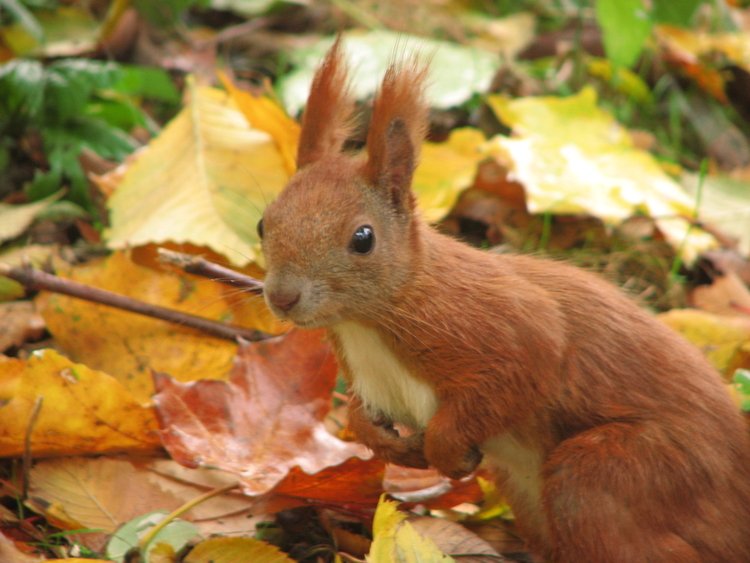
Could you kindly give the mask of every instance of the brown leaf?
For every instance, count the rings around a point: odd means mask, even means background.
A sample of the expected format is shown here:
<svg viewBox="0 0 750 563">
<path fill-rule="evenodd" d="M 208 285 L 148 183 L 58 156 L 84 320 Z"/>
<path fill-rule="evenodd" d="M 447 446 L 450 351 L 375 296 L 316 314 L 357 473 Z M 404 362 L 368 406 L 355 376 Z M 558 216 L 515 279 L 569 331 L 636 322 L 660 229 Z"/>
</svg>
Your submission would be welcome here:
<svg viewBox="0 0 750 563">
<path fill-rule="evenodd" d="M 416 531 L 424 537 L 430 538 L 438 547 L 442 551 L 453 556 L 462 555 L 460 561 L 478 563 L 504 561 L 504 558 L 498 559 L 499 554 L 491 545 L 475 534 L 456 522 L 439 518 L 429 517 L 413 517 L 408 520 Z"/>
<path fill-rule="evenodd" d="M 743 316 L 747 318 L 750 313 L 750 291 L 737 274 L 730 270 L 724 275 L 715 279 L 711 285 L 702 285 L 695 288 L 692 294 L 692 301 L 695 306 L 706 311 L 716 314 L 732 316 Z"/>
<path fill-rule="evenodd" d="M 70 457 L 40 462 L 31 470 L 29 505 L 46 516 L 49 521 L 64 529 L 95 529 L 98 533 L 81 534 L 77 539 L 92 549 L 98 550 L 102 548 L 110 535 L 122 524 L 139 515 L 155 510 L 174 510 L 190 499 L 181 499 L 150 481 L 148 473 L 127 460 L 103 458 L 91 459 Z"/>
<path fill-rule="evenodd" d="M 423 504 L 433 509 L 441 508 L 448 509 L 463 503 L 476 503 L 482 499 L 483 494 L 474 476 L 460 481 L 449 479 L 441 475 L 434 469 L 419 469 L 387 465 L 383 485 L 384 490 L 395 498 L 404 502 Z"/>
<path fill-rule="evenodd" d="M 45 558 L 26 553 L 19 548 L 15 542 L 4 535 L 5 534 L 0 533 L 0 561 L 7 563 L 37 563 L 42 562 Z"/>
<path fill-rule="evenodd" d="M 16 301 L 18 302 L 0 303 L 0 318 L 2 318 L 2 325 L 0 325 L 0 353 L 14 346 L 19 346 L 28 340 L 36 340 L 43 334 L 45 326 L 44 320 L 35 310 L 33 303 L 26 301 Z"/>
<path fill-rule="evenodd" d="M 245 492 L 251 495 L 259 495 L 267 492 L 282 481 L 292 469 L 302 474 L 313 474 L 355 456 L 367 457 L 366 449 L 360 445 L 343 442 L 326 431 L 322 421 L 330 409 L 330 399 L 336 377 L 337 367 L 329 346 L 324 342 L 321 331 L 293 331 L 286 336 L 241 346 L 228 382 L 204 381 L 182 384 L 165 375 L 155 375 L 155 383 L 158 393 L 154 398 L 164 444 L 174 459 L 188 467 L 207 466 L 216 467 L 239 475 Z"/>
</svg>

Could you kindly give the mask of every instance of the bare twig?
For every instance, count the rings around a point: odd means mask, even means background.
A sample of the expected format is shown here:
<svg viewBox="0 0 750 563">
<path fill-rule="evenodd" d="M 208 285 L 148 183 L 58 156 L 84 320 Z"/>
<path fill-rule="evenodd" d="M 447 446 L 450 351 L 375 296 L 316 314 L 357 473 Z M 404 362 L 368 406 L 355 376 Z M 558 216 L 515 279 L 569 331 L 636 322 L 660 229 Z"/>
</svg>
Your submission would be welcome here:
<svg viewBox="0 0 750 563">
<path fill-rule="evenodd" d="M 208 278 L 220 283 L 245 290 L 249 293 L 258 295 L 263 293 L 263 282 L 259 280 L 207 260 L 199 256 L 176 252 L 163 248 L 158 248 L 158 254 L 161 261 L 178 267 L 188 273 Z"/>
<path fill-rule="evenodd" d="M 244 327 L 226 324 L 209 319 L 141 301 L 122 295 L 67 279 L 61 278 L 27 266 L 15 267 L 0 263 L 0 275 L 13 279 L 32 290 L 45 290 L 113 307 L 197 329 L 221 338 L 235 340 L 239 337 L 248 340 L 260 340 L 267 337 L 265 333 Z"/>
</svg>

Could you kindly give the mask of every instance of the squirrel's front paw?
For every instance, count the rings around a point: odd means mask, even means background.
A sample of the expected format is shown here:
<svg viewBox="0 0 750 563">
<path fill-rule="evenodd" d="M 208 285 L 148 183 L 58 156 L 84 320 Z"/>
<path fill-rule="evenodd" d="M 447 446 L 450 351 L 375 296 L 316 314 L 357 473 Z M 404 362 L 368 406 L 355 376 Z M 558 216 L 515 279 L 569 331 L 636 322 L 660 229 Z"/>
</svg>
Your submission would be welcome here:
<svg viewBox="0 0 750 563">
<path fill-rule="evenodd" d="M 466 447 L 460 446 L 442 441 L 440 436 L 433 437 L 428 433 L 425 445 L 425 455 L 430 465 L 434 466 L 440 473 L 452 479 L 461 479 L 469 475 L 474 472 L 482 460 L 483 455 L 477 446 Z"/>
<path fill-rule="evenodd" d="M 424 453 L 424 434 L 420 432 L 403 437 L 399 435 L 393 426 L 392 422 L 383 417 L 378 417 L 373 421 L 359 402 L 352 401 L 349 412 L 349 426 L 356 436 L 358 440 L 372 450 L 376 456 L 388 462 L 409 467 L 424 468 L 428 466 Z"/>
</svg>

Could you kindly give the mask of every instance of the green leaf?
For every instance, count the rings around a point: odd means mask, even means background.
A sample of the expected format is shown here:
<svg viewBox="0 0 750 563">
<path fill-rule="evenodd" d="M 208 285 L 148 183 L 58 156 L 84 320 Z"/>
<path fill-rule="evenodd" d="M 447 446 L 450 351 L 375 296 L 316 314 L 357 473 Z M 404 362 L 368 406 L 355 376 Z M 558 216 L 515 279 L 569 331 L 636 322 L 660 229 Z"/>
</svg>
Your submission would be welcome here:
<svg viewBox="0 0 750 563">
<path fill-rule="evenodd" d="M 227 10 L 248 18 L 265 14 L 274 6 L 281 3 L 279 0 L 210 0 L 209 4 L 213 10 Z"/>
<path fill-rule="evenodd" d="M 36 18 L 44 33 L 44 42 L 39 42 L 20 22 L 0 28 L 0 38 L 16 55 L 35 55 L 49 57 L 57 57 L 76 56 L 89 52 L 95 47 L 99 29 L 99 23 L 86 8 L 75 6 L 60 6 L 53 9 L 46 9 L 35 12 Z"/>
<path fill-rule="evenodd" d="M 734 374 L 733 381 L 736 390 L 740 397 L 741 407 L 744 412 L 750 412 L 750 370 L 744 369 L 737 369 Z"/>
<path fill-rule="evenodd" d="M 134 0 L 134 4 L 138 12 L 151 24 L 164 27 L 169 26 L 173 26 L 179 22 L 184 12 L 194 6 L 203 6 L 208 4 L 208 0 L 163 0 L 158 2 L 154 2 L 150 0 Z"/>
<path fill-rule="evenodd" d="M 90 149 L 106 159 L 120 160 L 132 152 L 136 147 L 136 142 L 118 129 L 96 119 L 85 117 L 77 117 L 60 126 L 50 126 L 42 130 L 42 137 L 50 168 L 49 172 L 45 173 L 38 172 L 27 192 L 31 199 L 38 199 L 56 191 L 66 179 L 70 184 L 70 199 L 88 209 L 90 205 L 87 180 L 77 159 L 84 148 Z"/>
<path fill-rule="evenodd" d="M 497 54 L 477 48 L 461 46 L 445 41 L 430 40 L 391 31 L 379 30 L 366 33 L 347 32 L 343 43 L 352 71 L 351 82 L 352 90 L 357 99 L 367 98 L 375 92 L 394 53 L 417 51 L 426 60 L 431 60 L 431 73 L 427 83 L 427 97 L 431 106 L 442 109 L 458 106 L 466 102 L 476 93 L 485 93 L 500 63 Z M 292 58 L 298 65 L 297 69 L 282 79 L 279 84 L 281 96 L 290 114 L 298 113 L 305 104 L 314 73 L 334 38 L 325 38 L 311 47 L 307 46 L 292 53 Z"/>
<path fill-rule="evenodd" d="M 45 115 L 48 120 L 59 123 L 81 114 L 94 91 L 110 87 L 116 80 L 118 76 L 118 67 L 111 63 L 104 63 L 82 59 L 67 59 L 54 64 L 48 69 L 45 87 Z"/>
<path fill-rule="evenodd" d="M 44 42 L 44 32 L 39 23 L 33 15 L 22 3 L 17 0 L 0 0 L 0 14 L 3 9 L 8 11 L 16 22 L 31 36 L 39 43 Z"/>
<path fill-rule="evenodd" d="M 691 24 L 696 11 L 699 6 L 704 3 L 704 0 L 653 0 L 653 12 L 652 17 L 654 21 L 658 23 L 669 24 L 685 27 L 687 27 Z"/>
<path fill-rule="evenodd" d="M 45 72 L 41 63 L 37 61 L 24 59 L 16 59 L 0 66 L 0 131 L 7 134 L 9 129 L 24 127 L 27 121 L 37 118 L 42 110 L 44 99 L 44 90 Z"/>
<path fill-rule="evenodd" d="M 651 31 L 653 21 L 644 6 L 643 0 L 596 0 L 596 18 L 602 30 L 604 46 L 608 57 L 617 65 L 631 67 L 637 60 Z"/>
<path fill-rule="evenodd" d="M 156 511 L 137 517 L 123 525 L 113 535 L 106 549 L 106 554 L 108 558 L 121 563 L 125 560 L 126 553 L 131 549 L 138 546 L 140 539 L 146 535 L 152 527 L 161 522 L 166 515 L 166 511 Z M 172 546 L 175 552 L 185 547 L 190 540 L 200 533 L 194 524 L 183 520 L 175 519 L 167 524 L 154 538 L 149 546 L 149 552 L 160 543 L 166 543 Z M 143 560 L 148 561 L 148 556 Z"/>
<path fill-rule="evenodd" d="M 132 96 L 139 96 L 168 103 L 179 103 L 180 95 L 167 72 L 161 69 L 134 65 L 121 65 L 119 79 L 111 86 L 115 91 Z"/>
<path fill-rule="evenodd" d="M 94 119 L 99 120 L 124 131 L 129 131 L 136 126 L 148 126 L 147 121 L 144 115 L 139 108 L 126 99 L 104 99 L 94 101 L 88 104 L 84 110 L 85 115 Z"/>
</svg>

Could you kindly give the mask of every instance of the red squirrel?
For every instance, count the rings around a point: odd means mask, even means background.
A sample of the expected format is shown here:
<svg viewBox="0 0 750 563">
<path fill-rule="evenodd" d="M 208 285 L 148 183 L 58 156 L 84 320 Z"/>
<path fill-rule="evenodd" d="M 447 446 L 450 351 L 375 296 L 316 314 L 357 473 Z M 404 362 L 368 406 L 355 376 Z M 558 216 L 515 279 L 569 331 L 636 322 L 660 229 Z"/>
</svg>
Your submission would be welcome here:
<svg viewBox="0 0 750 563">
<path fill-rule="evenodd" d="M 533 552 L 549 561 L 585 563 L 632 562 L 750 562 L 750 443 L 744 422 L 715 371 L 698 351 L 598 276 L 566 264 L 527 256 L 489 254 L 439 233 L 420 219 L 410 185 L 428 123 L 428 108 L 423 94 L 427 68 L 415 60 L 392 63 L 375 98 L 365 149 L 357 155 L 342 150 L 351 131 L 353 108 L 341 43 L 337 39 L 316 74 L 303 118 L 296 172 L 278 198 L 267 207 L 258 228 L 266 261 L 265 298 L 273 313 L 303 328 L 326 327 L 351 390 L 350 424 L 358 439 L 387 461 L 417 467 L 433 466 L 448 477 L 461 478 L 474 470 L 482 458 L 491 467 Z M 415 430 L 402 437 L 392 428 L 395 422 Z"/>
</svg>

